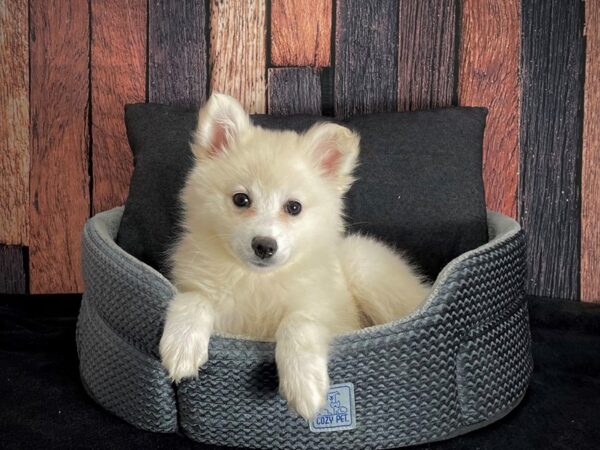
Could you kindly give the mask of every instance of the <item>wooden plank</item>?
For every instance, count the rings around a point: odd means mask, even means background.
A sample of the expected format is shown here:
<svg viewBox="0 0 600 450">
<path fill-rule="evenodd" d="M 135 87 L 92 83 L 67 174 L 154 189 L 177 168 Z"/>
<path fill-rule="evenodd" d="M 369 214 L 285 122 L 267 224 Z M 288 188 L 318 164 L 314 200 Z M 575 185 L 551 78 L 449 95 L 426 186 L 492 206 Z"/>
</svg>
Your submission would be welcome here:
<svg viewBox="0 0 600 450">
<path fill-rule="evenodd" d="M 527 292 L 536 295 L 572 299 L 579 298 L 580 242 L 580 190 L 578 175 L 581 160 L 583 75 L 583 4 L 578 0 L 522 0 L 522 48 L 521 69 L 522 79 L 520 199 L 520 217 L 528 239 L 527 253 L 528 271 Z"/>
<path fill-rule="evenodd" d="M 335 110 L 334 80 L 334 69 L 330 67 L 320 69 L 321 98 L 321 111 L 324 116 L 334 116 L 335 113 L 334 108 Z"/>
<path fill-rule="evenodd" d="M 29 262 L 30 276 L 30 292 L 38 293 L 81 292 L 83 285 L 80 268 L 80 245 L 82 228 L 90 210 L 88 169 L 89 47 L 89 21 L 88 0 L 66 2 L 58 0 L 47 1 L 32 0 L 30 4 L 31 119 L 30 244 Z"/>
<path fill-rule="evenodd" d="M 193 108 L 197 108 L 205 102 L 207 89 L 207 14 L 205 1 L 187 0 L 149 0 L 148 56 L 149 86 L 149 101 L 170 104 Z"/>
<path fill-rule="evenodd" d="M 266 35 L 265 20 L 266 0 L 241 0 L 237 2 L 224 2 L 220 0 L 211 0 L 210 55 L 210 85 L 211 91 L 225 93 L 237 98 L 249 113 L 266 113 Z"/>
<path fill-rule="evenodd" d="M 271 64 L 275 66 L 306 66 L 321 67 L 330 66 L 331 27 L 332 21 L 332 0 L 272 0 L 271 5 Z"/>
<path fill-rule="evenodd" d="M 398 110 L 402 111 L 437 108 L 452 105 L 455 83 L 456 47 L 456 0 L 399 0 L 399 39 L 398 62 Z"/>
<path fill-rule="evenodd" d="M 27 288 L 25 271 L 24 256 L 25 248 L 18 246 L 8 246 L 0 244 L 0 294 L 25 294 Z"/>
<path fill-rule="evenodd" d="M 585 7 L 586 61 L 585 66 L 584 111 L 583 144 L 582 185 L 582 225 L 581 248 L 581 298 L 585 301 L 600 302 L 600 126 L 600 0 L 586 0 Z"/>
<path fill-rule="evenodd" d="M 393 0 L 382 2 L 375 0 L 346 0 L 337 4 L 336 13 L 335 57 L 335 91 L 334 96 L 336 116 L 341 118 L 364 113 L 388 111 L 395 111 L 397 107 L 398 14 L 398 0 Z"/>
<path fill-rule="evenodd" d="M 28 0 L 0 0 L 0 178 L 0 243 L 22 245 L 28 244 L 29 200 L 29 164 L 30 160 L 29 143 L 29 106 L 28 27 Z"/>
<path fill-rule="evenodd" d="M 269 114 L 279 115 L 304 114 L 321 115 L 321 93 L 320 76 L 318 72 L 310 68 L 275 68 L 268 71 L 268 108 Z"/>
<path fill-rule="evenodd" d="M 124 104 L 145 101 L 146 77 L 146 27 L 147 23 L 146 0 L 105 0 L 98 2 L 91 2 L 92 28 L 91 72 L 92 78 L 92 131 L 93 209 L 94 213 L 124 204 L 133 168 L 133 159 L 127 140 L 124 119 Z"/>
<path fill-rule="evenodd" d="M 0 0 L 0 232 L 0 293 L 11 294 L 25 294 L 27 289 L 24 256 L 25 248 L 20 245 L 28 245 L 29 217 L 29 173 L 30 155 L 29 132 L 29 53 L 28 30 L 28 0 Z"/>
<path fill-rule="evenodd" d="M 519 122 L 519 83 L 518 79 L 520 38 L 520 0 L 506 0 L 502 2 L 473 0 L 463 0 L 461 10 L 461 34 L 459 55 L 459 84 L 458 88 L 459 104 L 469 106 L 486 106 L 489 111 L 484 139 L 484 160 L 483 167 L 487 207 L 516 218 L 517 214 Z"/>
</svg>

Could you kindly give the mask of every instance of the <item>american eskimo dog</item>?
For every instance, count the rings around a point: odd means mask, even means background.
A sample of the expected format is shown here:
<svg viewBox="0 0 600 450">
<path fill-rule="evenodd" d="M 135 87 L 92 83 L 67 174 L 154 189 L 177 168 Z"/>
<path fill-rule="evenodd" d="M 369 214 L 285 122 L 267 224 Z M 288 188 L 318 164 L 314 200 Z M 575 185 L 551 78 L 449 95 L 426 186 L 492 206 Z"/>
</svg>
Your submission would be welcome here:
<svg viewBox="0 0 600 450">
<path fill-rule="evenodd" d="M 196 162 L 188 177 L 181 198 L 184 210 L 183 235 L 172 251 L 172 277 L 178 292 L 170 304 L 160 345 L 162 363 L 174 381 L 196 376 L 208 357 L 208 346 L 211 333 L 218 332 L 275 340 L 280 393 L 294 410 L 307 419 L 313 418 L 324 404 L 329 384 L 328 369 L 328 346 L 333 336 L 365 326 L 384 323 L 407 315 L 422 303 L 430 289 L 426 282 L 393 250 L 374 239 L 358 235 L 345 235 L 343 215 L 343 197 L 351 185 L 359 151 L 359 136 L 343 126 L 330 123 L 317 124 L 302 134 L 290 131 L 271 131 L 252 125 L 249 116 L 234 98 L 214 93 L 201 111 L 192 147 Z"/>
</svg>

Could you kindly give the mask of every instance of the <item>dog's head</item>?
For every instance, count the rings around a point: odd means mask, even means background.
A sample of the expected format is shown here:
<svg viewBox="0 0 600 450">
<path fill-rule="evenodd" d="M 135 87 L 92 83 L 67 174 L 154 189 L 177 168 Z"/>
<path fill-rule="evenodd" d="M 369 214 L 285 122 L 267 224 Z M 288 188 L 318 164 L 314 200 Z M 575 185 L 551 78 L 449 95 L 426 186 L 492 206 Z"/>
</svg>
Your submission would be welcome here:
<svg viewBox="0 0 600 450">
<path fill-rule="evenodd" d="M 213 94 L 200 112 L 198 126 L 192 148 L 197 163 L 189 176 L 183 198 L 189 232 L 213 247 L 253 270 L 270 270 L 290 263 L 320 249 L 330 248 L 343 229 L 342 198 L 353 181 L 352 174 L 359 152 L 359 137 L 347 128 L 331 123 L 317 124 L 302 134 L 289 131 L 271 131 L 252 125 L 249 116 L 234 98 L 220 94 Z"/>
</svg>

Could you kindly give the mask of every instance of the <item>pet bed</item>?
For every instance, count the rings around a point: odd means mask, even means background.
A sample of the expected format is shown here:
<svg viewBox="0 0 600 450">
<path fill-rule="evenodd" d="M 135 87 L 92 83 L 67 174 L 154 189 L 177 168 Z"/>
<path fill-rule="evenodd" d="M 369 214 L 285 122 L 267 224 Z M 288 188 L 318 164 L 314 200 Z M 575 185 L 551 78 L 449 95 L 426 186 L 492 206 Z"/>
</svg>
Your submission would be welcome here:
<svg viewBox="0 0 600 450">
<path fill-rule="evenodd" d="M 77 327 L 77 339 L 81 376 L 88 393 L 103 407 L 139 428 L 157 432 L 182 432 L 193 440 L 220 445 L 283 449 L 348 448 L 389 448 L 446 439 L 486 425 L 504 416 L 519 403 L 528 385 L 532 369 L 530 334 L 524 292 L 524 234 L 513 219 L 488 211 L 489 242 L 452 260 L 438 276 L 431 294 L 424 306 L 403 320 L 338 336 L 332 344 L 329 371 L 332 384 L 326 409 L 310 424 L 288 409 L 284 401 L 277 393 L 277 374 L 274 359 L 274 343 L 218 335 L 211 338 L 208 363 L 202 368 L 199 378 L 172 385 L 159 361 L 158 348 L 166 308 L 175 288 L 161 274 L 123 251 L 114 241 L 123 211 L 122 207 L 93 216 L 84 227 L 83 258 L 86 287 Z"/>
</svg>

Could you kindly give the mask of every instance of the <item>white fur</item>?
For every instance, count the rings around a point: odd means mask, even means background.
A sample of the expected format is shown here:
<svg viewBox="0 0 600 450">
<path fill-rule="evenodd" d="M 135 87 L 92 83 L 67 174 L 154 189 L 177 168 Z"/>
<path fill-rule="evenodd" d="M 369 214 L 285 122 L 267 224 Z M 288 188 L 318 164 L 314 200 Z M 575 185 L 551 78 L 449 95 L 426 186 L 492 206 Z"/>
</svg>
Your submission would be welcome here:
<svg viewBox="0 0 600 450">
<path fill-rule="evenodd" d="M 172 253 L 172 276 L 178 292 L 169 307 L 160 349 L 163 364 L 174 381 L 197 376 L 199 367 L 206 362 L 209 336 L 214 331 L 263 339 L 276 338 L 276 355 L 281 393 L 291 407 L 308 420 L 324 405 L 329 382 L 327 370 L 328 349 L 332 336 L 368 325 L 384 323 L 401 317 L 418 307 L 428 294 L 429 287 L 400 256 L 376 240 L 356 235 L 345 237 L 342 215 L 342 198 L 350 185 L 359 150 L 359 137 L 347 129 L 335 124 L 318 124 L 302 135 L 289 131 L 270 131 L 251 125 L 248 116 L 234 98 L 214 93 L 201 112 L 193 149 L 197 162 L 190 174 L 182 194 L 184 208 L 183 235 Z M 277 240 L 278 249 L 267 265 L 254 254 L 250 243 L 255 236 L 267 236 Z M 246 193 L 252 200 L 251 208 L 237 208 L 231 199 L 235 193 Z M 302 203 L 302 212 L 296 216 L 288 215 L 283 208 L 288 199 Z"/>
</svg>

